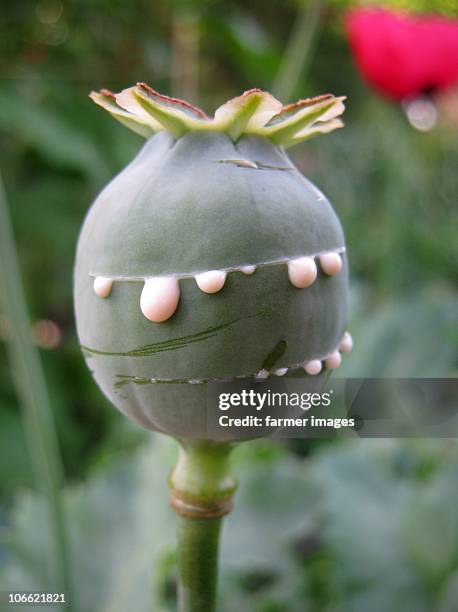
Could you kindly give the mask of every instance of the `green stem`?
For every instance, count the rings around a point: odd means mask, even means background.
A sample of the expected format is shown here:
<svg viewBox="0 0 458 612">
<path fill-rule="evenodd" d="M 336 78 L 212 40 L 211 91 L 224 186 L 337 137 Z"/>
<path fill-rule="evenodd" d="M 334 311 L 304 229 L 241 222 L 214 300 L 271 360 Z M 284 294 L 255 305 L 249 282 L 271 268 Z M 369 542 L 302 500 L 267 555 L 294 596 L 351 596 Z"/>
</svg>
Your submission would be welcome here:
<svg viewBox="0 0 458 612">
<path fill-rule="evenodd" d="M 0 174 L 0 296 L 11 334 L 11 340 L 8 344 L 10 361 L 18 396 L 22 406 L 22 417 L 31 460 L 38 488 L 46 498 L 49 509 L 53 553 L 55 583 L 48 586 L 54 590 L 65 590 L 71 605 L 71 600 L 67 553 L 63 513 L 60 498 L 60 491 L 63 470 L 59 453 L 51 408 L 38 352 L 31 342 L 31 328 L 23 291 L 6 196 Z"/>
<path fill-rule="evenodd" d="M 201 520 L 180 516 L 178 530 L 178 565 L 179 577 L 178 590 L 179 612 L 213 612 L 216 608 L 216 601 L 218 570 L 218 559 L 219 537 L 223 518 L 205 519 Z"/>
<path fill-rule="evenodd" d="M 273 94 L 281 100 L 286 101 L 290 99 L 296 88 L 300 79 L 305 77 L 305 71 L 307 66 L 310 62 L 313 50 L 317 37 L 324 5 L 324 0 L 302 0 L 302 6 L 299 10 L 276 77 L 272 88 Z"/>
<path fill-rule="evenodd" d="M 232 498 L 237 485 L 229 473 L 230 444 L 216 443 L 201 441 L 181 442 L 179 460 L 170 480 L 172 491 L 172 505 L 179 515 L 178 540 L 178 592 L 179 612 L 214 612 L 216 604 L 219 536 L 222 524 L 222 517 L 232 509 Z"/>
</svg>

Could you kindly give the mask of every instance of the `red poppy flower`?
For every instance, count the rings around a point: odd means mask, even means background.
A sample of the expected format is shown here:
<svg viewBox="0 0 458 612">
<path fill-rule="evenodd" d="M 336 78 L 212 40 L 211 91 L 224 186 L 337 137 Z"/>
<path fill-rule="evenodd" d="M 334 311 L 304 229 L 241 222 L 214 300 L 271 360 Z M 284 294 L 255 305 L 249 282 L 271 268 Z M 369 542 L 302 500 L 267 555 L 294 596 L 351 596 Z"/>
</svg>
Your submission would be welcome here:
<svg viewBox="0 0 458 612">
<path fill-rule="evenodd" d="M 377 9 L 358 9 L 348 12 L 346 19 L 346 27 L 351 48 L 358 67 L 367 82 L 384 95 L 398 100 L 444 89 L 458 82 L 458 21 L 436 16 L 416 16 L 395 13 Z"/>
</svg>

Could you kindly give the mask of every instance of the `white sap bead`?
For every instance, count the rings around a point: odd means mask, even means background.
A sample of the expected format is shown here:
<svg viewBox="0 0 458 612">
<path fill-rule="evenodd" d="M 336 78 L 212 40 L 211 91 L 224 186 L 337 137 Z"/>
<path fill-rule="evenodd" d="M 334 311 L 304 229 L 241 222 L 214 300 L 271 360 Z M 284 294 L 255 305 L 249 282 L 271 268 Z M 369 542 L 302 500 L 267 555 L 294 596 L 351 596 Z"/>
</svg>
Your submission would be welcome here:
<svg viewBox="0 0 458 612">
<path fill-rule="evenodd" d="M 334 369 L 338 368 L 341 364 L 341 356 L 339 352 L 340 351 L 335 351 L 329 355 L 325 360 L 325 364 L 328 369 Z"/>
<path fill-rule="evenodd" d="M 111 294 L 113 283 L 112 279 L 107 277 L 99 276 L 94 279 L 93 286 L 95 292 L 99 297 L 103 298 L 107 298 Z"/>
<path fill-rule="evenodd" d="M 274 370 L 274 374 L 277 376 L 283 376 L 287 373 L 288 369 L 289 368 L 285 367 L 283 368 L 278 368 Z"/>
<path fill-rule="evenodd" d="M 269 371 L 266 369 L 261 369 L 256 375 L 255 377 L 262 380 L 268 378 L 269 375 Z"/>
<path fill-rule="evenodd" d="M 339 348 L 340 351 L 347 353 L 351 352 L 353 348 L 353 339 L 350 333 L 349 332 L 345 332 L 340 343 Z"/>
<path fill-rule="evenodd" d="M 256 268 L 256 266 L 254 265 L 246 265 L 241 268 L 241 272 L 245 274 L 246 275 L 251 275 L 255 272 Z"/>
<path fill-rule="evenodd" d="M 331 276 L 336 274 L 341 271 L 343 263 L 340 254 L 336 252 L 329 252 L 319 256 L 320 264 L 322 269 L 324 273 Z"/>
<path fill-rule="evenodd" d="M 140 299 L 140 307 L 143 314 L 148 320 L 158 323 L 168 320 L 174 313 L 178 305 L 180 295 L 180 291 L 178 279 L 171 277 L 153 277 L 145 280 L 145 284 Z"/>
<path fill-rule="evenodd" d="M 304 369 L 307 374 L 312 375 L 316 375 L 320 373 L 322 369 L 322 364 L 320 360 L 316 359 L 305 363 L 304 365 Z"/>
<path fill-rule="evenodd" d="M 315 281 L 317 274 L 317 268 L 314 259 L 311 257 L 301 257 L 288 262 L 288 273 L 291 283 L 298 288 L 304 288 L 310 286 Z"/>
<path fill-rule="evenodd" d="M 195 279 L 198 286 L 203 292 L 210 294 L 216 293 L 220 291 L 224 286 L 227 274 L 225 271 L 215 270 L 196 275 Z"/>
</svg>

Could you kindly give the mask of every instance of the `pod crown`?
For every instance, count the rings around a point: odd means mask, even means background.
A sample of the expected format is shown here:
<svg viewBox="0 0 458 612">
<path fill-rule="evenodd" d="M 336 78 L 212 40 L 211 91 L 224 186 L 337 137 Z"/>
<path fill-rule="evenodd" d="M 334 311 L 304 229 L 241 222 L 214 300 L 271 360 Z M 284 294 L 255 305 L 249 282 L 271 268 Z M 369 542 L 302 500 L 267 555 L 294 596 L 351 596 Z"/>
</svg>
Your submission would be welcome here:
<svg viewBox="0 0 458 612">
<path fill-rule="evenodd" d="M 269 93 L 259 89 L 251 89 L 225 103 L 216 110 L 213 117 L 207 116 L 205 112 L 185 101 L 160 94 L 145 83 L 139 83 L 135 86 L 125 89 L 116 94 L 106 89 L 90 94 L 91 99 L 106 110 L 116 119 L 135 132 L 147 138 L 160 131 L 168 131 L 178 138 L 191 131 L 218 131 L 227 133 L 234 142 L 244 135 L 256 135 L 268 138 L 276 144 L 288 147 L 320 134 L 328 133 L 344 125 L 339 117 L 345 110 L 344 101 L 346 97 L 327 94 L 301 100 L 292 104 L 284 105 Z"/>
</svg>

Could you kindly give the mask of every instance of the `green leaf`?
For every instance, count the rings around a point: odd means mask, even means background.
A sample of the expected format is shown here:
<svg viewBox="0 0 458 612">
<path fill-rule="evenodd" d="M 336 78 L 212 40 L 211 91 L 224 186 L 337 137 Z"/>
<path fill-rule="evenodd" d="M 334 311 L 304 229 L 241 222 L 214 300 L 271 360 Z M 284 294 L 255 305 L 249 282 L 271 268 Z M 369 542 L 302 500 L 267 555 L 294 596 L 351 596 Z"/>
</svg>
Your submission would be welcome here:
<svg viewBox="0 0 458 612">
<path fill-rule="evenodd" d="M 375 581 L 382 575 L 386 581 L 389 577 L 395 578 L 399 571 L 399 537 L 402 489 L 397 484 L 383 455 L 379 456 L 369 441 L 359 441 L 359 448 L 350 446 L 335 449 L 320 455 L 314 469 L 314 476 L 322 485 L 325 490 L 321 509 L 326 520 L 324 531 L 327 543 L 332 549 L 337 557 L 342 579 L 356 583 Z M 383 542 L 383 546 L 374 547 L 374 541 Z"/>
<path fill-rule="evenodd" d="M 404 518 L 404 529 L 407 537 L 409 553 L 415 565 L 424 576 L 427 582 L 434 585 L 440 585 L 446 576 L 458 568 L 458 460 L 455 456 L 448 464 L 442 466 L 431 482 L 417 485 L 412 492 Z"/>
<path fill-rule="evenodd" d="M 228 516 L 223 539 L 223 564 L 236 569 L 257 569 L 285 571 L 291 560 L 291 544 L 298 535 L 311 528 L 312 513 L 316 510 L 319 498 L 319 487 L 312 483 L 303 462 L 288 456 L 273 457 L 262 460 L 256 459 L 253 449 L 250 459 L 246 459 L 240 467 L 240 489 L 236 496 L 236 510 Z M 237 463 L 234 472 L 237 476 Z"/>
<path fill-rule="evenodd" d="M 355 348 L 350 355 L 346 355 L 339 372 L 340 377 L 438 377 L 452 375 L 457 356 L 456 343 L 458 324 L 458 318 L 456 306 L 456 297 L 444 287 L 432 288 L 420 291 L 413 296 L 399 296 L 394 299 L 381 301 L 375 306 L 359 308 L 349 326 L 355 341 Z"/>
<path fill-rule="evenodd" d="M 406 501 L 409 482 L 400 478 L 396 473 L 396 464 L 399 454 L 400 443 L 396 441 L 359 440 L 358 444 L 345 444 L 320 454 L 314 469 L 314 475 L 324 487 L 321 518 L 323 544 L 334 559 L 334 569 L 329 588 L 345 594 L 342 612 L 374 612 L 390 610 L 408 610 L 412 612 L 429 612 L 432 608 L 431 595 L 426 584 L 407 560 L 407 546 L 403 527 L 406 516 Z"/>
</svg>

